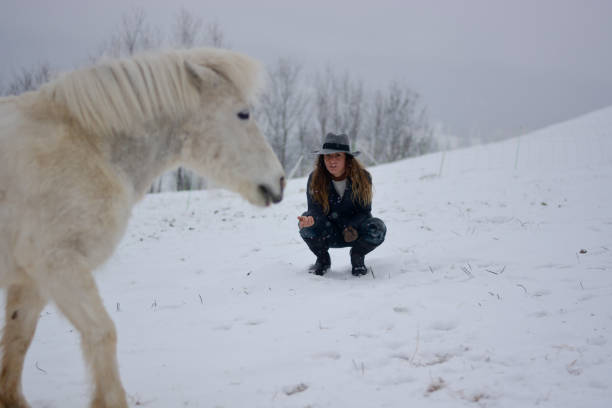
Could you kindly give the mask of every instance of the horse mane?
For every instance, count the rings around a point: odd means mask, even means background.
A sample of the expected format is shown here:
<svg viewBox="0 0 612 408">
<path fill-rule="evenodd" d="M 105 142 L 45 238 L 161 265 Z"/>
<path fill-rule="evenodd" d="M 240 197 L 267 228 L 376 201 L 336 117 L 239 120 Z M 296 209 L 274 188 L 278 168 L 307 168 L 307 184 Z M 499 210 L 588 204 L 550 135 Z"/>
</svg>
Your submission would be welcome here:
<svg viewBox="0 0 612 408">
<path fill-rule="evenodd" d="M 127 59 L 104 61 L 97 65 L 67 73 L 40 88 L 42 94 L 66 108 L 72 117 L 82 126 L 90 131 L 108 133 L 133 129 L 136 123 L 141 124 L 148 119 L 157 118 L 179 119 L 199 106 L 200 96 L 185 66 L 185 61 L 210 68 L 232 85 L 248 103 L 255 103 L 262 84 L 262 69 L 258 62 L 242 54 L 230 51 L 210 48 L 171 51 L 154 54 L 145 54 Z"/>
</svg>

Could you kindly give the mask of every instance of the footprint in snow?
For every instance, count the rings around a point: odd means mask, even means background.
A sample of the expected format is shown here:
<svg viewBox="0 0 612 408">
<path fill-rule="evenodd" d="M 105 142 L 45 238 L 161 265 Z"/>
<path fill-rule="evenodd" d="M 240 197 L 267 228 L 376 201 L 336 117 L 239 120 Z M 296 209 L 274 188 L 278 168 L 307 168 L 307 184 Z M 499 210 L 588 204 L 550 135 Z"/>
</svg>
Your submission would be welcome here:
<svg viewBox="0 0 612 408">
<path fill-rule="evenodd" d="M 313 354 L 312 357 L 314 359 L 323 359 L 338 360 L 341 358 L 341 354 L 337 352 L 329 351 L 331 352 L 322 352 Z"/>
<path fill-rule="evenodd" d="M 607 339 L 602 335 L 598 335 L 600 336 L 590 337 L 592 338 L 587 338 L 586 342 L 590 345 L 602 346 L 606 344 L 607 344 Z"/>
<path fill-rule="evenodd" d="M 449 331 L 453 330 L 457 327 L 457 323 L 453 321 L 439 321 L 431 324 L 430 327 L 431 329 L 441 331 Z"/>
<path fill-rule="evenodd" d="M 250 320 L 245 322 L 246 325 L 251 326 L 255 326 L 260 325 L 266 322 L 265 321 L 265 320 L 260 319 L 256 319 L 254 320 Z"/>
<path fill-rule="evenodd" d="M 589 382 L 589 386 L 596 389 L 604 390 L 608 388 L 608 384 L 605 383 L 605 382 L 598 380 L 594 379 L 596 380 L 592 380 Z"/>
<path fill-rule="evenodd" d="M 397 313 L 404 314 L 410 314 L 410 310 L 406 307 L 397 306 L 393 308 L 393 311 Z"/>
</svg>

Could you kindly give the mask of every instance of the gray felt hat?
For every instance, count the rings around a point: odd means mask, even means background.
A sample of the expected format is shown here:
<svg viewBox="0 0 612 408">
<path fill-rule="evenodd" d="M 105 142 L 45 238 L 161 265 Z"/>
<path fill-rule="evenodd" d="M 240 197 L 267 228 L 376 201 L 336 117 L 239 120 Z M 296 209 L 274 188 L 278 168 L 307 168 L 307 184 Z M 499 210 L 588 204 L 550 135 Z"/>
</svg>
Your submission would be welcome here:
<svg viewBox="0 0 612 408">
<path fill-rule="evenodd" d="M 316 154 L 346 153 L 352 156 L 358 156 L 360 153 L 360 151 L 350 151 L 349 137 L 345 134 L 337 134 L 329 133 L 325 136 L 323 144 L 322 149 L 314 152 Z"/>
</svg>

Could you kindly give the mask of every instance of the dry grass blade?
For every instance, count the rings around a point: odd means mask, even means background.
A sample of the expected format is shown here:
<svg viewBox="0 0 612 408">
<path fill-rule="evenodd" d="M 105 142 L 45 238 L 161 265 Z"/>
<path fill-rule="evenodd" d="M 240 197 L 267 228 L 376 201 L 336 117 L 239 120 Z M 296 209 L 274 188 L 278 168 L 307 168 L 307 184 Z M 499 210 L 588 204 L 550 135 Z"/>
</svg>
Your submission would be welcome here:
<svg viewBox="0 0 612 408">
<path fill-rule="evenodd" d="M 308 389 L 308 385 L 304 384 L 305 383 L 301 383 L 294 386 L 286 387 L 282 391 L 288 396 L 289 396 L 306 391 Z"/>
</svg>

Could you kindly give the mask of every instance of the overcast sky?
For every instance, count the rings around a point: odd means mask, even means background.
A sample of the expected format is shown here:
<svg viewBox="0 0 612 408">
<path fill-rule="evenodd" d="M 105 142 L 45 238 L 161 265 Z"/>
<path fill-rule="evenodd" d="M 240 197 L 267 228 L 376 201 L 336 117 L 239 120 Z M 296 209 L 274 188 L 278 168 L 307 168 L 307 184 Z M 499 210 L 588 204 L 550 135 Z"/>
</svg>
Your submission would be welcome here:
<svg viewBox="0 0 612 408">
<path fill-rule="evenodd" d="M 118 27 L 122 15 L 135 7 L 144 7 L 150 23 L 168 34 L 174 18 L 182 6 L 207 22 L 218 22 L 232 48 L 249 54 L 269 64 L 281 57 L 290 57 L 300 61 L 309 73 L 330 64 L 340 71 L 347 70 L 373 87 L 379 87 L 391 80 L 403 80 L 423 96 L 433 122 L 441 122 L 460 135 L 479 133 L 486 135 L 515 134 L 521 129 L 534 129 L 612 104 L 612 0 L 439 0 L 307 1 L 277 0 L 185 0 L 181 1 L 143 0 L 0 0 L 0 77 L 5 82 L 17 69 L 48 61 L 54 68 L 65 70 L 87 63 L 87 59 Z"/>
</svg>

